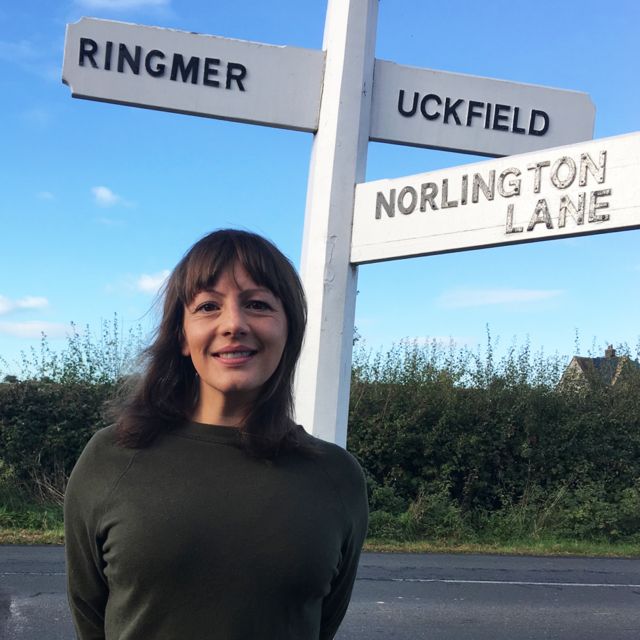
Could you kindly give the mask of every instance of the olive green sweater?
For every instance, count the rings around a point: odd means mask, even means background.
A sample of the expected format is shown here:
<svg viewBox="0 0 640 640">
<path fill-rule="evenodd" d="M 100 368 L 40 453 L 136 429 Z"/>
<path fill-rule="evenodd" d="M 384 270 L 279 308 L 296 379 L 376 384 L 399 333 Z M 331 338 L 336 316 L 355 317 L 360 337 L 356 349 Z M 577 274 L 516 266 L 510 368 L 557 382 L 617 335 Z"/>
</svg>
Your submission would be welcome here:
<svg viewBox="0 0 640 640">
<path fill-rule="evenodd" d="M 333 637 L 347 609 L 367 524 L 367 503 L 363 473 L 353 457 L 339 447 L 302 434 L 305 442 L 314 445 L 316 454 L 285 453 L 272 462 L 252 457 L 239 448 L 236 429 L 191 423 L 159 438 L 148 448 L 128 449 L 115 445 L 113 428 L 102 429 L 89 442 L 70 477 L 65 500 L 65 524 L 69 604 L 80 640 L 325 640 Z"/>
</svg>

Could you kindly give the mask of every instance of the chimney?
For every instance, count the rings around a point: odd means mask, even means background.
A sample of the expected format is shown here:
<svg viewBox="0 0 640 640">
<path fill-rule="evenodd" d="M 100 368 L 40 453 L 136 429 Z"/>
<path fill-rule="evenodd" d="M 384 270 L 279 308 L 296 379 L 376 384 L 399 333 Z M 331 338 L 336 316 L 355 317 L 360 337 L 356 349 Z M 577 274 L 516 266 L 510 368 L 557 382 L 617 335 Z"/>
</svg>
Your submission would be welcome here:
<svg viewBox="0 0 640 640">
<path fill-rule="evenodd" d="M 613 347 L 612 345 L 609 345 L 607 349 L 605 351 L 605 358 L 615 358 L 616 356 L 616 351 Z"/>
</svg>

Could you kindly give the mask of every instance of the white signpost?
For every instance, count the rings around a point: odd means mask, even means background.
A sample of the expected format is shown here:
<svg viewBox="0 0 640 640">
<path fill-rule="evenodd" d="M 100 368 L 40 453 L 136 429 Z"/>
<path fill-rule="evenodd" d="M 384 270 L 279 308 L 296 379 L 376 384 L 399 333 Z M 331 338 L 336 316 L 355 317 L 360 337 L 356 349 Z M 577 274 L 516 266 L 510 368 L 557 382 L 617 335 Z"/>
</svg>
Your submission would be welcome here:
<svg viewBox="0 0 640 640">
<path fill-rule="evenodd" d="M 67 27 L 63 68 L 63 82 L 69 86 L 74 97 L 83 98 L 209 117 L 309 131 L 317 131 L 324 62 L 324 55 L 322 51 L 276 46 L 160 28 L 96 19 L 84 18 Z"/>
<path fill-rule="evenodd" d="M 296 418 L 317 436 L 345 445 L 346 437 L 358 262 L 497 244 L 505 234 L 521 240 L 549 238 L 558 229 L 611 230 L 637 224 L 637 191 L 625 192 L 617 175 L 621 154 L 638 152 L 635 141 L 626 151 L 612 143 L 585 151 L 591 159 L 583 160 L 581 150 L 540 153 L 528 160 L 509 159 L 490 166 L 465 167 L 377 186 L 359 184 L 353 247 L 351 239 L 356 185 L 364 180 L 368 141 L 373 140 L 499 156 L 583 141 L 592 136 L 594 108 L 585 94 L 400 66 L 374 58 L 378 0 L 328 0 L 323 51 L 289 48 L 87 18 L 68 26 L 62 79 L 76 97 L 313 132 L 315 136 L 310 166 L 301 268 L 309 305 L 309 321 L 296 384 Z M 480 213 L 482 199 L 499 205 L 490 215 Z M 383 226 L 396 244 L 389 252 L 384 247 Z M 584 180 L 584 198 L 572 188 Z M 439 229 L 446 238 L 432 239 L 432 232 Z M 629 216 L 623 210 L 633 204 L 636 211 Z M 467 239 L 479 229 L 478 240 Z M 540 165 L 532 169 L 521 162 Z"/>
<path fill-rule="evenodd" d="M 640 132 L 490 161 L 389 180 L 373 181 L 357 185 L 352 238 L 351 262 L 357 264 L 405 257 L 431 254 L 627 229 L 640 228 Z"/>
<path fill-rule="evenodd" d="M 587 94 L 539 86 L 398 65 L 390 61 L 376 60 L 372 106 L 370 140 L 472 153 L 477 155 L 504 156 L 588 140 L 593 137 L 595 108 Z"/>
</svg>

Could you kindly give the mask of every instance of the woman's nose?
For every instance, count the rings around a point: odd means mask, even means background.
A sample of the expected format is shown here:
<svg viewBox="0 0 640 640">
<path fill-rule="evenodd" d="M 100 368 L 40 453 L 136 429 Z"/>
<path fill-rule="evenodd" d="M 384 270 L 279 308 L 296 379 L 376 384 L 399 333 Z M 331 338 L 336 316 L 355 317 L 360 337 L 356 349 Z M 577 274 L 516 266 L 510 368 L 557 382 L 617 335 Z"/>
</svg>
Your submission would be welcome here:
<svg viewBox="0 0 640 640">
<path fill-rule="evenodd" d="M 245 334 L 248 329 L 246 315 L 241 305 L 233 303 L 234 304 L 227 304 L 223 307 L 221 321 L 221 329 L 225 335 L 238 335 Z"/>
</svg>

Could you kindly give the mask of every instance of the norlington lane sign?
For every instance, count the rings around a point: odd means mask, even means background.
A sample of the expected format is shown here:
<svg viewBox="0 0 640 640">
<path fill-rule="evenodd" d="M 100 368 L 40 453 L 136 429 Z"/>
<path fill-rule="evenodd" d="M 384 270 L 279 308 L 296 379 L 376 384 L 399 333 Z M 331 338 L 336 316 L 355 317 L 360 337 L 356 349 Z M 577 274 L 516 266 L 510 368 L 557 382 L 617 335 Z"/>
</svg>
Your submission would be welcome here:
<svg viewBox="0 0 640 640">
<path fill-rule="evenodd" d="M 640 228 L 640 132 L 604 139 L 396 179 L 373 181 L 357 185 L 352 238 L 351 263 L 362 263 L 523 242 L 546 240 L 577 235 Z"/>
<path fill-rule="evenodd" d="M 586 93 L 399 65 L 388 61 L 376 60 L 373 87 L 370 140 L 450 150 L 492 156 L 505 156 L 589 140 L 593 137 L 595 107 Z"/>
<path fill-rule="evenodd" d="M 63 82 L 69 86 L 74 97 L 96 100 L 307 131 L 317 131 L 324 64 L 324 55 L 321 51 L 276 46 L 160 28 L 88 18 L 67 26 L 63 72 Z"/>
</svg>

